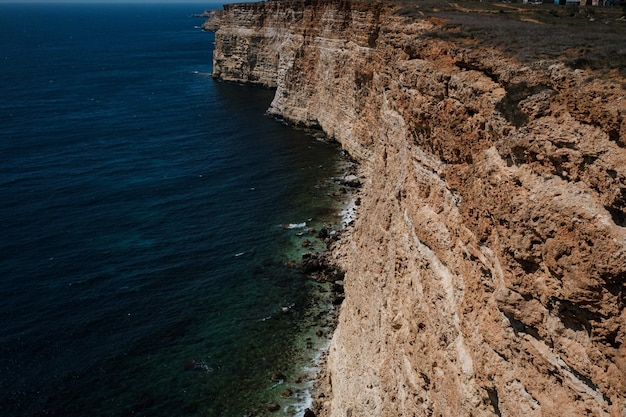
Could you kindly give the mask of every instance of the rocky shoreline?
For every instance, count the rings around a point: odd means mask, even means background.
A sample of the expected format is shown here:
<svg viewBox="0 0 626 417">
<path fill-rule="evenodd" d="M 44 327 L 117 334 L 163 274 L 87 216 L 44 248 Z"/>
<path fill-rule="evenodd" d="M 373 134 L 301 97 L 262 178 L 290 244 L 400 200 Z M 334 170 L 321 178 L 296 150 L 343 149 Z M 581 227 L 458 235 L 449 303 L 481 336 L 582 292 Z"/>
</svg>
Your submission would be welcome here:
<svg viewBox="0 0 626 417">
<path fill-rule="evenodd" d="M 330 302 L 332 308 L 325 313 L 319 324 L 328 329 L 327 333 L 321 330 L 316 330 L 316 336 L 327 340 L 314 365 L 316 373 L 310 377 L 314 382 L 310 392 L 312 402 L 311 407 L 304 410 L 303 417 L 318 417 L 328 415 L 329 404 L 328 400 L 332 394 L 332 388 L 327 367 L 328 353 L 328 347 L 334 331 L 337 325 L 341 305 L 345 298 L 344 283 L 345 273 L 338 258 L 339 254 L 338 248 L 342 243 L 342 239 L 350 235 L 354 222 L 355 213 L 346 213 L 339 226 L 327 225 L 321 228 L 315 237 L 325 244 L 324 250 L 304 253 L 300 261 L 293 265 L 304 276 L 319 283 L 327 284 L 329 293 L 326 302 Z M 356 173 L 357 167 L 355 161 L 349 161 L 349 166 L 344 175 L 335 181 L 340 185 L 339 194 L 335 196 L 347 204 L 351 201 L 359 201 L 358 193 L 361 183 Z"/>
<path fill-rule="evenodd" d="M 339 317 L 341 305 L 345 299 L 344 286 L 345 271 L 341 268 L 337 250 L 351 233 L 358 203 L 361 182 L 357 174 L 358 164 L 337 147 L 337 151 L 342 153 L 338 168 L 343 174 L 324 179 L 322 187 L 327 188 L 327 196 L 336 203 L 328 217 L 317 221 L 309 218 L 306 223 L 281 225 L 283 229 L 293 235 L 294 250 L 286 255 L 289 260 L 277 265 L 297 273 L 301 278 L 312 283 L 305 303 L 286 305 L 281 308 L 281 314 L 303 314 L 299 319 L 301 332 L 294 341 L 294 349 L 301 356 L 296 366 L 283 369 L 277 368 L 267 375 L 273 384 L 266 403 L 260 403 L 248 411 L 249 416 L 286 413 L 299 416 L 312 417 L 323 415 L 323 399 L 331 395 L 330 386 L 324 383 L 327 372 L 328 348 Z M 309 135 L 334 146 L 335 142 L 319 131 L 307 128 Z M 263 268 L 277 266 L 274 260 L 267 259 L 257 272 L 262 274 Z"/>
</svg>

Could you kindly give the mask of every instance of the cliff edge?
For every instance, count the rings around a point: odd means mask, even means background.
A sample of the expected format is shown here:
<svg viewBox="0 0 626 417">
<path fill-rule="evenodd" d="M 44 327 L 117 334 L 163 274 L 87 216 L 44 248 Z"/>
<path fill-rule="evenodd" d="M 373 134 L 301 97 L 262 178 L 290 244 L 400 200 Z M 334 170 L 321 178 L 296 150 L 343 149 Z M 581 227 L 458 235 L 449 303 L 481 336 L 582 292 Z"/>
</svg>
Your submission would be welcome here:
<svg viewBox="0 0 626 417">
<path fill-rule="evenodd" d="M 447 8 L 418 6 L 414 3 L 308 0 L 226 5 L 215 36 L 214 77 L 222 80 L 252 83 L 277 88 L 269 112 L 296 124 L 321 128 L 359 161 L 362 184 L 357 220 L 334 252 L 345 271 L 345 298 L 330 349 L 324 379 L 330 391 L 317 401 L 317 415 L 344 416 L 626 416 L 626 204 L 626 99 L 623 49 L 596 49 L 593 39 L 624 39 L 625 23 L 601 10 L 579 12 L 561 26 L 508 4 L 484 6 L 473 2 L 449 3 Z M 569 9 L 546 5 L 550 19 Z"/>
</svg>

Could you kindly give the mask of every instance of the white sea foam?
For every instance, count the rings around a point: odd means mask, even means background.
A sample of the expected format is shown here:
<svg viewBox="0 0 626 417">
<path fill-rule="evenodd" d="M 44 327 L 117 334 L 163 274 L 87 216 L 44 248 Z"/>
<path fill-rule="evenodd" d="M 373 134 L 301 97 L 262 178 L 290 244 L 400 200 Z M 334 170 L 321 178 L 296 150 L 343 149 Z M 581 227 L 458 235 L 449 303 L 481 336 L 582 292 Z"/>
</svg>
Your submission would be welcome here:
<svg viewBox="0 0 626 417">
<path fill-rule="evenodd" d="M 291 223 L 282 225 L 283 228 L 286 229 L 300 229 L 305 228 L 307 224 L 306 222 L 301 222 L 303 223 Z"/>
<path fill-rule="evenodd" d="M 268 390 L 271 390 L 275 388 L 280 385 L 284 384 L 284 379 L 280 379 L 268 388 Z"/>
<path fill-rule="evenodd" d="M 310 389 L 306 389 L 305 391 L 297 395 L 300 400 L 295 406 L 296 414 L 295 412 L 294 416 L 299 417 L 304 416 L 305 411 L 312 408 L 313 401 L 311 391 Z"/>
<path fill-rule="evenodd" d="M 322 365 L 322 357 L 328 350 L 332 339 L 328 339 L 322 346 L 318 347 L 317 352 L 312 362 L 312 366 L 304 366 L 303 371 L 307 374 L 316 376 L 310 379 L 306 383 L 306 385 L 302 391 L 296 395 L 299 401 L 294 406 L 295 411 L 294 416 L 297 417 L 302 417 L 307 409 L 311 409 L 313 405 L 312 391 L 314 386 L 315 381 Z"/>
<path fill-rule="evenodd" d="M 344 209 L 339 212 L 341 218 L 341 222 L 342 228 L 346 226 L 356 219 L 356 207 L 355 198 L 351 197 Z"/>
</svg>

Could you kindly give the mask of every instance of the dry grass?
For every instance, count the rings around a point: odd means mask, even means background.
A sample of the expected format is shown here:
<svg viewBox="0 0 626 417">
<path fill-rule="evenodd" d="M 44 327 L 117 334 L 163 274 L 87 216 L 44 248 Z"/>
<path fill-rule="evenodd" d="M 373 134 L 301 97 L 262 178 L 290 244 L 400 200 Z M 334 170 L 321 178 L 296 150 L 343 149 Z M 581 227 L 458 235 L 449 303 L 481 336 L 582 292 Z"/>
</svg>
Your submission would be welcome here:
<svg viewBox="0 0 626 417">
<path fill-rule="evenodd" d="M 399 5 L 397 13 L 409 19 L 420 19 L 430 16 L 435 16 L 446 19 L 448 23 L 428 36 L 460 42 L 471 41 L 475 44 L 496 47 L 509 54 L 515 55 L 521 62 L 530 62 L 543 59 L 564 61 L 569 67 L 588 69 L 608 73 L 617 71 L 626 77 L 626 7 L 592 6 L 561 6 L 548 3 L 540 4 L 501 3 L 493 1 L 461 0 L 448 2 L 439 0 L 394 0 Z"/>
</svg>

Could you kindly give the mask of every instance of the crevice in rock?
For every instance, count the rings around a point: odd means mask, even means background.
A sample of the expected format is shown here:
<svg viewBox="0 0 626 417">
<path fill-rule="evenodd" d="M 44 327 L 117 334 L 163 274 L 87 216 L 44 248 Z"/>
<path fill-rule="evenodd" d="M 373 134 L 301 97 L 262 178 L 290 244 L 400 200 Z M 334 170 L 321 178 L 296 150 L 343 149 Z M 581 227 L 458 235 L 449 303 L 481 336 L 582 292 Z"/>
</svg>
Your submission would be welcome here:
<svg viewBox="0 0 626 417">
<path fill-rule="evenodd" d="M 528 121 L 528 115 L 522 111 L 519 105 L 520 102 L 530 96 L 545 90 L 549 87 L 542 85 L 529 86 L 526 82 L 522 82 L 506 86 L 506 96 L 496 105 L 496 109 L 502 114 L 505 119 L 518 128 L 524 126 Z"/>
<path fill-rule="evenodd" d="M 605 208 L 609 213 L 610 214 L 612 219 L 615 224 L 622 227 L 626 227 L 626 211 L 623 210 L 616 207 L 609 206 L 605 206 Z"/>
<path fill-rule="evenodd" d="M 611 200 L 613 200 L 610 205 L 605 205 L 605 209 L 609 212 L 615 224 L 622 227 L 626 226 L 626 188 L 620 183 L 619 193 Z M 608 174 L 612 177 L 611 172 L 607 171 Z M 615 171 L 612 172 L 616 175 Z"/>
<path fill-rule="evenodd" d="M 360 91 L 369 88 L 373 80 L 373 72 L 366 72 L 361 70 L 357 68 L 354 76 L 355 84 L 357 91 Z"/>
<path fill-rule="evenodd" d="M 514 318 L 510 313 L 503 312 L 504 316 L 508 319 L 516 335 L 520 333 L 524 333 L 529 335 L 538 340 L 541 340 L 537 329 L 533 327 L 527 325 L 521 321 Z"/>
<path fill-rule="evenodd" d="M 581 307 L 568 300 L 558 300 L 555 304 L 557 308 L 558 315 L 565 327 L 575 331 L 584 331 L 589 335 L 591 335 L 592 325 L 591 327 L 590 319 L 594 314 L 588 310 Z"/>
<path fill-rule="evenodd" d="M 513 146 L 505 157 L 507 164 L 510 168 L 512 165 L 519 166 L 523 163 L 527 163 L 527 157 L 526 148 L 521 146 Z"/>
<path fill-rule="evenodd" d="M 625 148 L 626 144 L 621 139 L 619 130 L 611 130 L 608 132 L 609 140 L 613 142 L 618 146 L 621 148 Z"/>
<path fill-rule="evenodd" d="M 371 48 L 375 48 L 380 32 L 380 23 L 381 11 L 379 7 L 377 7 L 372 11 L 373 15 L 373 19 L 376 23 L 373 30 L 369 33 L 368 38 L 368 46 Z"/>
<path fill-rule="evenodd" d="M 587 386 L 594 391 L 598 391 L 598 386 L 589 378 L 570 366 L 568 366 L 568 369 L 576 378 Z"/>
<path fill-rule="evenodd" d="M 476 63 L 469 62 L 463 60 L 455 62 L 455 65 L 461 69 L 478 71 L 482 73 L 488 77 L 494 82 L 499 83 L 499 78 L 497 74 L 486 68 L 481 66 Z"/>
<path fill-rule="evenodd" d="M 536 272 L 540 269 L 540 263 L 525 259 L 516 259 L 516 260 L 526 274 L 532 274 Z"/>
<path fill-rule="evenodd" d="M 611 347 L 615 349 L 619 349 L 621 347 L 622 343 L 618 341 L 617 340 L 618 334 L 618 330 L 614 330 L 604 336 L 603 340 L 607 342 Z"/>
<path fill-rule="evenodd" d="M 494 413 L 498 416 L 502 416 L 501 412 L 499 408 L 499 400 L 498 393 L 496 389 L 493 389 L 487 388 L 487 392 L 488 394 L 489 400 L 494 410 Z"/>
<path fill-rule="evenodd" d="M 376 42 L 379 36 L 380 31 L 380 27 L 376 26 L 375 30 L 374 30 L 369 34 L 368 39 L 368 45 L 371 49 L 376 47 Z"/>
</svg>

